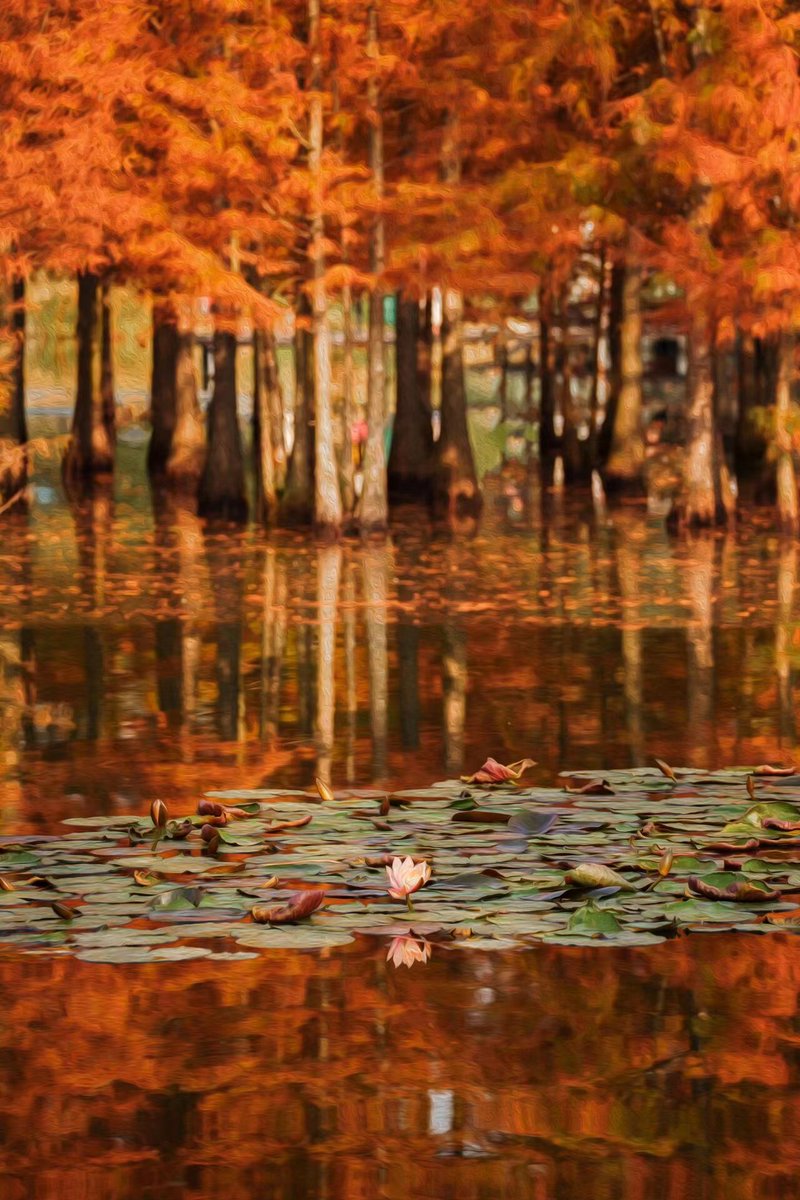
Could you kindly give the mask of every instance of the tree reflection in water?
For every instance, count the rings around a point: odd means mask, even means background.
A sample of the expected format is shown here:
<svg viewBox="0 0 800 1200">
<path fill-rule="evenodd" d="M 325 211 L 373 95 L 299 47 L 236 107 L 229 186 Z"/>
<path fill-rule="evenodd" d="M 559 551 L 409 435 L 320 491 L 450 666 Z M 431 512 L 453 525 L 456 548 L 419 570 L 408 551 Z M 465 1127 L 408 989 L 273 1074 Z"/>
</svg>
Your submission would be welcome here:
<svg viewBox="0 0 800 1200">
<path fill-rule="evenodd" d="M 329 956 L 285 952 L 219 969 L 205 963 L 118 968 L 50 958 L 0 959 L 0 1115 L 4 1146 L 0 1186 L 8 1200 L 134 1199 L 148 1194 L 205 1200 L 300 1200 L 427 1196 L 443 1200 L 535 1200 L 586 1195 L 601 1200 L 724 1196 L 734 1200 L 793 1195 L 800 1158 L 794 1136 L 800 1087 L 792 1030 L 797 1020 L 800 967 L 793 938 L 775 934 L 768 938 L 701 935 L 651 949 L 606 951 L 547 948 L 509 954 L 437 949 L 430 961 L 397 971 L 374 939 Z"/>
</svg>

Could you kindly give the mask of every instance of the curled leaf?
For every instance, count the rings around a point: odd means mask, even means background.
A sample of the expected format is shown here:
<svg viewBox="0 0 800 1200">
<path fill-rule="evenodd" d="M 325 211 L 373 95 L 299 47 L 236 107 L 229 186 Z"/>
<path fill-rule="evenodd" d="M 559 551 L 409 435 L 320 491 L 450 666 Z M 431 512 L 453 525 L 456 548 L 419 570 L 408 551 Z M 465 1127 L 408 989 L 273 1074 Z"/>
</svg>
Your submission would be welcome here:
<svg viewBox="0 0 800 1200">
<path fill-rule="evenodd" d="M 4 877 L 0 875 L 0 890 L 7 892 L 12 892 L 16 890 L 15 885 Z"/>
<path fill-rule="evenodd" d="M 661 773 L 673 782 L 677 783 L 678 779 L 672 767 L 668 763 L 656 757 L 654 760 Z"/>
<path fill-rule="evenodd" d="M 711 900 L 739 902 L 770 901 L 780 898 L 780 892 L 769 889 L 767 885 L 748 880 L 737 881 L 720 888 L 700 878 L 693 876 L 688 879 L 688 887 L 690 892 Z"/>
<path fill-rule="evenodd" d="M 155 884 L 159 882 L 158 877 L 147 871 L 138 870 L 134 872 L 134 880 L 137 885 L 145 887 L 153 886 Z"/>
<path fill-rule="evenodd" d="M 261 906 L 254 906 L 251 912 L 254 921 L 260 924 L 278 925 L 296 923 L 308 917 L 319 908 L 326 896 L 323 890 L 306 890 L 295 894 L 285 905 L 268 908 Z"/>
<path fill-rule="evenodd" d="M 323 801 L 333 801 L 335 798 L 334 793 L 327 783 L 326 783 L 318 777 L 315 780 L 315 785 L 318 792 Z"/>
<path fill-rule="evenodd" d="M 303 827 L 309 824 L 313 816 L 309 814 L 297 819 L 272 823 L 264 829 L 265 834 L 270 835 L 290 829 Z"/>
<path fill-rule="evenodd" d="M 576 865 L 566 873 L 564 878 L 566 883 L 582 888 L 615 887 L 625 891 L 632 891 L 636 890 L 633 884 L 618 872 L 602 864 L 592 863 Z"/>
<path fill-rule="evenodd" d="M 669 874 L 673 863 L 674 855 L 671 850 L 667 850 L 663 854 L 660 860 L 658 868 L 658 872 L 661 877 L 664 878 Z"/>
<path fill-rule="evenodd" d="M 762 776 L 790 776 L 797 773 L 797 768 L 793 765 L 785 767 L 776 767 L 769 764 L 763 764 L 753 768 L 752 774 Z"/>
<path fill-rule="evenodd" d="M 506 765 L 500 763 L 489 756 L 480 769 L 471 776 L 461 776 L 461 781 L 467 783 L 478 783 L 486 785 L 518 781 L 524 772 L 535 765 L 535 761 L 528 758 Z"/>
<path fill-rule="evenodd" d="M 765 817 L 762 822 L 763 829 L 772 829 L 787 832 L 796 831 L 800 830 L 800 821 L 794 820 L 785 820 L 775 817 Z"/>
<path fill-rule="evenodd" d="M 154 799 L 150 808 L 150 814 L 153 825 L 160 829 L 165 829 L 168 818 L 168 811 L 166 805 L 159 799 Z"/>
<path fill-rule="evenodd" d="M 71 908 L 58 901 L 53 901 L 50 906 L 55 915 L 64 920 L 68 921 L 72 921 L 76 914 Z"/>
<path fill-rule="evenodd" d="M 584 785 L 576 788 L 566 786 L 565 790 L 568 794 L 577 795 L 611 795 L 615 794 L 608 782 L 604 780 L 598 781 L 589 781 Z"/>
</svg>

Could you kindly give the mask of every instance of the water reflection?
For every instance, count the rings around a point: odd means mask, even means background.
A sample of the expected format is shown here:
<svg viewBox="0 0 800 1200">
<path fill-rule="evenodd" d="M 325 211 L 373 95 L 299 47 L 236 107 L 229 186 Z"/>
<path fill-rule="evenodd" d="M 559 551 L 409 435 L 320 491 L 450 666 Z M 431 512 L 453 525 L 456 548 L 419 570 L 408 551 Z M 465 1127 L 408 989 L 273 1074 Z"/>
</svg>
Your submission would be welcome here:
<svg viewBox="0 0 800 1200">
<path fill-rule="evenodd" d="M 735 534 L 672 541 L 641 507 L 602 508 L 562 495 L 556 507 L 549 489 L 527 479 L 518 485 L 538 498 L 509 524 L 506 483 L 489 492 L 480 532 L 468 540 L 444 535 L 412 518 L 385 542 L 315 546 L 298 538 L 206 528 L 191 509 L 121 482 L 115 494 L 98 489 L 76 503 L 40 507 L 8 525 L 0 565 L 0 686 L 6 801 L 34 824 L 68 813 L 147 805 L 154 794 L 190 801 L 211 786 L 309 785 L 316 774 L 342 785 L 410 785 L 475 769 L 489 753 L 506 762 L 529 754 L 540 762 L 533 779 L 548 783 L 559 768 L 642 764 L 655 755 L 705 766 L 786 758 L 795 753 L 797 547 L 746 520 Z"/>
<path fill-rule="evenodd" d="M 466 949 L 438 950 L 422 969 L 396 970 L 374 938 L 332 956 L 277 952 L 271 959 L 228 963 L 224 970 L 203 963 L 119 968 L 42 957 L 0 962 L 0 1134 L 3 1140 L 0 1187 L 7 1200 L 135 1200 L 150 1195 L 202 1200 L 234 1195 L 239 1200 L 406 1200 L 410 1196 L 444 1200 L 566 1200 L 585 1195 L 597 1200 L 793 1197 L 800 1163 L 795 1130 L 800 1084 L 796 1047 L 800 969 L 796 939 L 777 933 L 767 938 L 699 935 L 650 950 L 538 950 L 489 956 Z"/>
</svg>

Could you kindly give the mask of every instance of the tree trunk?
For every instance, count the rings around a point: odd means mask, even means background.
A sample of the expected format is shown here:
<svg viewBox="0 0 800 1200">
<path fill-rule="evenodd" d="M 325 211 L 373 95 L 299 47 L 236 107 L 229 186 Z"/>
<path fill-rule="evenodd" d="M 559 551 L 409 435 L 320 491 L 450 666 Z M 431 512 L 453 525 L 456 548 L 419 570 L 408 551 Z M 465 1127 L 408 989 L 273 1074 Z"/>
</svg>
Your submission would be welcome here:
<svg viewBox="0 0 800 1200">
<path fill-rule="evenodd" d="M 386 399 L 384 349 L 384 308 L 381 278 L 385 269 L 385 232 L 383 215 L 380 210 L 384 194 L 384 167 L 383 128 L 378 80 L 373 72 L 368 83 L 368 100 L 372 115 L 369 138 L 370 162 L 377 211 L 371 234 L 371 272 L 377 278 L 370 295 L 369 315 L 367 440 L 364 459 L 363 487 L 358 508 L 359 524 L 364 532 L 384 532 L 388 522 L 387 478 L 385 447 Z M 376 3 L 371 3 L 368 12 L 368 37 L 367 54 L 373 62 L 378 56 L 378 25 Z"/>
<path fill-rule="evenodd" d="M 103 284 L 101 291 L 102 322 L 101 343 L 101 398 L 102 420 L 108 441 L 112 448 L 112 455 L 116 445 L 116 408 L 113 363 L 112 318 L 109 285 Z"/>
<path fill-rule="evenodd" d="M 342 298 L 344 333 L 344 349 L 342 402 L 342 440 L 340 462 L 340 474 L 343 511 L 349 516 L 354 512 L 356 504 L 355 483 L 355 467 L 353 453 L 352 429 L 355 419 L 355 386 L 353 351 L 353 311 L 352 292 L 349 285 L 345 285 L 342 290 Z"/>
<path fill-rule="evenodd" d="M 555 393 L 551 357 L 551 299 L 548 285 L 542 284 L 539 291 L 539 368 L 540 372 L 539 455 L 545 474 L 549 476 L 552 471 L 552 464 L 558 448 L 558 440 L 555 433 Z"/>
<path fill-rule="evenodd" d="M 245 493 L 243 454 L 237 408 L 236 355 L 236 334 L 230 331 L 216 330 L 214 334 L 214 389 L 208 412 L 208 451 L 198 493 L 198 511 L 201 516 L 222 518 L 229 521 L 242 522 L 246 520 L 248 508 Z"/>
<path fill-rule="evenodd" d="M 614 385 L 617 392 L 614 405 L 610 452 L 603 473 L 604 484 L 608 495 L 621 492 L 642 492 L 645 449 L 642 433 L 642 365 L 641 348 L 642 326 L 641 303 L 642 274 L 639 268 L 625 266 L 621 287 L 621 319 L 617 346 L 619 353 L 618 365 L 614 362 Z"/>
<path fill-rule="evenodd" d="M 775 409 L 775 445 L 777 453 L 776 472 L 777 506 L 779 524 L 785 531 L 794 533 L 798 532 L 798 494 L 789 422 L 791 411 L 791 389 L 794 373 L 795 342 L 792 333 L 784 332 L 781 336 L 779 345 L 778 374 Z"/>
<path fill-rule="evenodd" d="M 342 523 L 342 507 L 335 453 L 328 303 L 325 285 L 325 264 L 322 165 L 323 143 L 323 110 L 321 88 L 321 55 L 320 0 L 308 0 L 309 30 L 309 46 L 311 51 L 309 145 L 308 159 L 311 182 L 311 255 L 313 267 L 312 325 L 314 344 L 315 461 L 314 480 L 314 523 L 319 532 L 338 537 Z"/>
<path fill-rule="evenodd" d="M 193 331 L 184 331 L 178 333 L 175 368 L 175 423 L 168 458 L 165 465 L 165 478 L 175 489 L 193 491 L 202 475 L 205 458 L 206 441 L 204 424 L 198 398 L 195 364 L 195 339 Z"/>
<path fill-rule="evenodd" d="M 758 369 L 755 340 L 750 333 L 741 333 L 737 340 L 738 407 L 735 440 L 735 462 L 737 475 L 740 479 L 762 475 L 764 470 L 767 443 L 763 433 L 754 422 L 755 410 L 760 403 Z"/>
<path fill-rule="evenodd" d="M 687 442 L 684 459 L 684 477 L 681 490 L 674 503 L 669 520 L 670 526 L 677 529 L 725 524 L 729 518 L 729 503 L 725 491 L 721 449 L 715 427 L 710 323 L 705 310 L 705 297 L 690 297 L 689 368 L 688 393 L 689 397 Z"/>
<path fill-rule="evenodd" d="M 162 475 L 170 456 L 176 421 L 176 384 L 179 335 L 174 318 L 154 305 L 152 321 L 152 354 L 150 403 L 151 417 L 151 436 L 148 449 L 147 462 L 148 472 L 153 475 Z"/>
<path fill-rule="evenodd" d="M 314 352 L 311 335 L 304 327 L 295 330 L 295 390 L 293 424 L 293 443 L 287 471 L 286 484 L 280 503 L 280 519 L 282 524 L 295 525 L 310 524 L 313 516 L 314 473 L 313 468 L 314 460 L 313 443 L 310 433 L 313 409 Z M 305 301 L 297 315 L 307 316 Z"/>
<path fill-rule="evenodd" d="M 114 447 L 108 426 L 108 415 L 104 401 L 103 323 L 104 313 L 103 293 L 98 276 L 90 272 L 81 272 L 78 276 L 77 363 L 77 388 L 71 436 L 63 464 L 64 477 L 69 481 L 112 472 L 114 464 Z"/>
<path fill-rule="evenodd" d="M 467 516 L 477 514 L 481 508 L 482 500 L 477 481 L 468 430 L 463 357 L 462 318 L 462 301 L 459 293 L 450 290 L 444 298 L 442 325 L 442 369 L 441 432 L 437 445 L 437 496 L 440 504 L 446 507 L 450 516 Z"/>
<path fill-rule="evenodd" d="M 277 378 L 272 335 L 269 331 L 253 330 L 253 407 L 252 430 L 256 480 L 256 497 L 258 519 L 267 524 L 273 517 L 277 503 L 274 449 L 272 441 L 272 424 L 270 418 L 270 392 L 277 387 Z"/>
<path fill-rule="evenodd" d="M 388 471 L 389 496 L 392 503 L 431 501 L 434 452 L 430 395 L 431 346 L 432 333 L 430 315 L 430 304 L 426 305 L 425 327 L 420 331 L 420 306 L 418 301 L 397 293 L 396 367 L 397 387 L 396 407 Z"/>
<path fill-rule="evenodd" d="M 28 479 L 27 432 L 24 400 L 25 392 L 24 360 L 25 348 L 25 283 L 23 279 L 14 279 L 11 288 L 12 311 L 6 314 L 0 369 L 0 502 L 6 503 L 24 489 Z"/>
</svg>

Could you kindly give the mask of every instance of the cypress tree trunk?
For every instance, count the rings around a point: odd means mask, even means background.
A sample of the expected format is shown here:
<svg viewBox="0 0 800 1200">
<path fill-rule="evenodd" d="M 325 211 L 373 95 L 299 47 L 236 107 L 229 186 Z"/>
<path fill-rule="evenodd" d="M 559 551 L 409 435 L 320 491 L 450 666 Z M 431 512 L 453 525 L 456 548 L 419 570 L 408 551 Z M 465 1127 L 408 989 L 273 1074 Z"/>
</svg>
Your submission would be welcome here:
<svg viewBox="0 0 800 1200">
<path fill-rule="evenodd" d="M 621 288 L 621 320 L 617 345 L 620 359 L 614 365 L 614 384 L 617 391 L 614 405 L 610 452 L 604 468 L 603 477 L 607 494 L 642 491 L 645 449 L 641 426 L 642 420 L 642 369 L 641 346 L 642 327 L 641 304 L 642 275 L 640 269 L 628 266 L 624 270 Z"/>
<path fill-rule="evenodd" d="M 314 448 L 310 432 L 313 410 L 314 355 L 312 338 L 306 329 L 297 329 L 295 333 L 295 392 L 293 416 L 293 443 L 287 471 L 286 484 L 280 503 L 280 521 L 290 525 L 309 524 L 312 520 L 314 484 L 313 480 Z"/>
<path fill-rule="evenodd" d="M 236 333 L 217 329 L 214 334 L 214 389 L 208 412 L 208 450 L 204 469 L 200 482 L 198 498 L 198 510 L 201 516 L 216 517 L 243 523 L 247 517 L 247 503 L 245 495 L 243 455 L 237 407 L 236 356 Z"/>
<path fill-rule="evenodd" d="M 677 529 L 725 524 L 729 518 L 729 499 L 726 492 L 720 442 L 715 427 L 710 323 L 705 311 L 705 298 L 701 296 L 690 297 L 689 370 L 689 389 L 688 428 L 684 462 L 684 477 L 681 490 L 674 503 L 669 520 L 670 526 Z"/>
<path fill-rule="evenodd" d="M 81 272 L 78 276 L 77 363 L 77 388 L 71 436 L 63 464 L 64 478 L 69 481 L 112 472 L 114 463 L 114 447 L 108 426 L 107 400 L 104 405 L 103 321 L 104 313 L 103 294 L 98 276 L 91 272 Z"/>
<path fill-rule="evenodd" d="M 308 0 L 309 45 L 311 52 L 309 134 L 309 166 L 312 190 L 311 235 L 311 254 L 313 269 L 312 325 L 314 344 L 315 463 L 314 476 L 314 522 L 319 531 L 335 536 L 340 533 L 343 514 L 335 454 L 328 304 L 325 286 L 325 237 L 322 184 L 323 116 L 321 89 L 321 55 L 320 0 Z"/>
<path fill-rule="evenodd" d="M 101 378 L 101 405 L 102 421 L 108 441 L 114 453 L 116 443 L 116 409 L 113 364 L 112 317 L 109 285 L 103 284 L 102 289 Z"/>
<path fill-rule="evenodd" d="M 165 478 L 175 489 L 190 491 L 194 490 L 203 472 L 206 440 L 203 419 L 198 399 L 195 359 L 195 338 L 192 331 L 180 331 L 177 339 L 175 369 L 175 423 L 168 456 L 165 466 Z"/>
<path fill-rule="evenodd" d="M 23 279 L 14 279 L 9 296 L 14 310 L 6 315 L 7 330 L 5 334 L 0 372 L 0 501 L 6 503 L 26 486 L 28 474 L 28 456 L 24 448 L 27 441 L 27 430 L 24 401 L 25 391 L 24 361 L 25 343 L 25 283 Z"/>
<path fill-rule="evenodd" d="M 767 444 L 762 432 L 756 428 L 753 420 L 754 410 L 760 402 L 757 358 L 755 340 L 750 333 L 741 333 L 737 340 L 737 377 L 738 407 L 734 450 L 737 476 L 741 479 L 763 473 Z"/>
<path fill-rule="evenodd" d="M 147 467 L 150 474 L 159 475 L 163 473 L 169 460 L 176 423 L 177 396 L 176 391 L 177 361 L 179 337 L 174 317 L 154 304 L 152 322 L 152 355 L 150 401 L 151 417 L 151 436 L 148 448 Z"/>
<path fill-rule="evenodd" d="M 778 375 L 775 410 L 775 444 L 777 453 L 776 472 L 777 506 L 779 524 L 785 531 L 796 533 L 798 529 L 798 493 L 791 439 L 788 424 L 791 408 L 791 386 L 794 374 L 794 359 L 795 347 L 793 334 L 785 332 L 781 335 L 778 352 Z"/>
<path fill-rule="evenodd" d="M 419 322 L 420 307 L 418 301 L 397 293 L 396 373 L 397 381 L 396 408 L 388 470 L 389 497 L 392 503 L 430 501 L 432 497 L 434 446 L 431 415 L 430 384 L 432 330 L 430 315 L 430 303 L 426 304 L 426 319 L 422 330 Z"/>
<path fill-rule="evenodd" d="M 477 481 L 468 431 L 463 356 L 462 317 L 461 294 L 451 291 L 444 297 L 442 326 L 442 373 L 441 432 L 437 446 L 437 469 L 436 490 L 439 504 L 446 507 L 450 516 L 463 516 L 477 514 L 481 508 L 482 500 Z"/>
<path fill-rule="evenodd" d="M 384 350 L 384 316 L 383 293 L 380 280 L 385 268 L 385 233 L 383 217 L 379 209 L 373 225 L 371 241 L 371 269 L 378 281 L 370 294 L 369 322 L 368 411 L 368 434 L 364 460 L 363 487 L 358 510 L 360 527 L 367 532 L 385 532 L 388 521 L 387 478 L 385 447 L 386 402 Z M 384 192 L 384 167 L 383 130 L 378 81 L 373 73 L 368 83 L 368 100 L 374 116 L 370 126 L 370 163 L 377 205 L 382 204 Z M 378 53 L 378 28 L 376 3 L 371 3 L 368 15 L 368 57 L 375 59 Z"/>
<path fill-rule="evenodd" d="M 277 382 L 272 335 L 267 331 L 255 330 L 253 336 L 253 443 L 256 473 L 256 491 L 259 520 L 266 523 L 273 517 L 277 502 L 274 449 L 272 441 L 269 395 L 271 390 L 277 387 Z"/>
<path fill-rule="evenodd" d="M 555 411 L 555 394 L 551 356 L 551 324 L 552 308 L 549 287 L 543 283 L 539 291 L 539 362 L 540 384 L 539 437 L 539 459 L 543 478 L 546 482 L 552 478 L 553 468 L 558 446 L 554 423 Z"/>
<path fill-rule="evenodd" d="M 339 466 L 343 511 L 348 517 L 354 512 L 356 504 L 355 483 L 355 467 L 353 455 L 352 427 L 355 419 L 353 341 L 353 313 L 352 292 L 349 285 L 345 285 L 342 290 L 342 298 L 344 333 L 343 386 L 341 401 L 341 421 L 342 429 L 341 450 Z"/>
<path fill-rule="evenodd" d="M 608 302 L 608 332 L 610 365 L 608 398 L 604 420 L 597 439 L 598 460 L 602 468 L 607 462 L 611 452 L 617 408 L 621 389 L 622 373 L 622 349 L 621 342 L 623 303 L 623 294 L 626 272 L 624 263 L 617 262 L 612 265 Z"/>
</svg>

